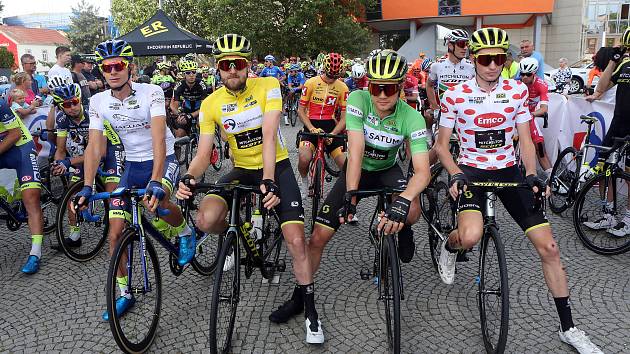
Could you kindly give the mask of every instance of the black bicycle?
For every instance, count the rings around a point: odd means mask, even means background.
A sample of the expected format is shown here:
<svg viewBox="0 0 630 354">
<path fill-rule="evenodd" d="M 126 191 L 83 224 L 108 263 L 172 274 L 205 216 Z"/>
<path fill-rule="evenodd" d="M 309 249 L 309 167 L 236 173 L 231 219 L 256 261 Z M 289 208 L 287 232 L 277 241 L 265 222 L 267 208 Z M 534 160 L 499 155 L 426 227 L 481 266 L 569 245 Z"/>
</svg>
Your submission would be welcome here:
<svg viewBox="0 0 630 354">
<path fill-rule="evenodd" d="M 360 198 L 377 197 L 376 207 L 371 219 L 368 236 L 373 247 L 374 257 L 371 271 L 368 267 L 361 270 L 360 275 L 363 280 L 375 279 L 378 283 L 379 299 L 383 305 L 386 329 L 388 348 L 391 353 L 401 353 L 401 325 L 400 302 L 404 299 L 403 284 L 398 254 L 397 239 L 394 235 L 384 235 L 383 231 L 378 232 L 376 226 L 380 219 L 379 214 L 387 209 L 393 194 L 401 193 L 404 189 L 390 188 L 351 191 L 346 194 Z"/>
<path fill-rule="evenodd" d="M 298 106 L 300 95 L 300 91 L 296 92 L 294 91 L 292 95 L 290 100 L 288 100 L 287 105 L 287 112 L 288 120 L 290 123 L 293 128 L 295 126 L 298 119 Z"/>
<path fill-rule="evenodd" d="M 229 215 L 229 226 L 223 239 L 217 259 L 210 311 L 210 353 L 230 353 L 236 313 L 240 298 L 241 283 L 240 270 L 243 265 L 245 278 L 252 276 L 254 268 L 259 268 L 262 276 L 266 279 L 272 279 L 277 272 L 283 272 L 287 269 L 284 259 L 280 259 L 280 254 L 283 238 L 278 217 L 274 211 L 268 211 L 263 208 L 260 187 L 227 183 L 223 184 L 198 184 L 194 186 L 195 193 L 206 192 L 215 194 L 226 192 L 231 193 L 231 207 Z M 252 236 L 252 209 L 253 205 L 261 212 L 263 220 L 261 234 L 257 232 Z M 243 258 L 241 254 L 241 246 L 245 253 Z"/>
<path fill-rule="evenodd" d="M 630 150 L 630 136 L 623 138 L 615 138 L 610 153 L 610 158 L 605 162 L 602 172 L 593 176 L 582 187 L 575 201 L 573 212 L 573 220 L 575 229 L 582 243 L 589 249 L 599 254 L 606 255 L 614 255 L 630 251 L 630 234 L 625 234 L 624 230 L 614 228 L 618 216 L 624 214 L 623 210 L 628 208 L 630 180 L 630 175 L 619 165 Z"/>
</svg>

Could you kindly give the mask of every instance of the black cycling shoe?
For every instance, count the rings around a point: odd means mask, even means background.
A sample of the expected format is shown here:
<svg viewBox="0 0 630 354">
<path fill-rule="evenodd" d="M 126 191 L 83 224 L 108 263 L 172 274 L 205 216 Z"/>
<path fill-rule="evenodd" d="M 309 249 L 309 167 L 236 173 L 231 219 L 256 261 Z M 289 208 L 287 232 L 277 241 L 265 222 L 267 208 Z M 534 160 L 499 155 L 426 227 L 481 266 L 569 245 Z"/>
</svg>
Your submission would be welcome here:
<svg viewBox="0 0 630 354">
<path fill-rule="evenodd" d="M 410 226 L 406 225 L 398 232 L 398 252 L 399 258 L 402 263 L 409 263 L 413 258 L 415 250 L 415 245 L 413 239 L 413 231 Z"/>
<path fill-rule="evenodd" d="M 75 241 L 68 237 L 67 236 L 64 240 L 64 244 L 68 247 L 73 248 L 77 248 L 81 246 L 82 244 L 82 240 L 80 237 L 79 239 Z"/>
<path fill-rule="evenodd" d="M 278 307 L 278 309 L 272 312 L 269 317 L 269 321 L 276 323 L 285 323 L 289 321 L 293 317 L 303 312 L 304 310 L 304 305 L 302 301 L 299 302 L 294 299 L 290 299 L 282 305 Z"/>
</svg>

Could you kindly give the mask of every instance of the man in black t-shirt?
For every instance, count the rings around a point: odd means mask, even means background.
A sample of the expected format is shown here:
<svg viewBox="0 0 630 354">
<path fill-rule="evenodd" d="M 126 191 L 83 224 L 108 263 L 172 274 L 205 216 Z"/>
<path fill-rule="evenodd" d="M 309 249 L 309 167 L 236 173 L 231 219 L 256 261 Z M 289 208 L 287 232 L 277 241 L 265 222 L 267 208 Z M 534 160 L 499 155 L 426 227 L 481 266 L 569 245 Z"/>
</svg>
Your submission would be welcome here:
<svg viewBox="0 0 630 354">
<path fill-rule="evenodd" d="M 203 81 L 196 78 L 198 66 L 196 62 L 184 61 L 179 64 L 179 71 L 184 73 L 185 79 L 177 83 L 173 92 L 173 99 L 171 100 L 170 109 L 177 118 L 171 121 L 170 125 L 173 130 L 176 137 L 182 137 L 190 134 L 193 120 L 197 120 L 201 103 L 209 95 L 209 90 L 207 86 Z"/>
</svg>

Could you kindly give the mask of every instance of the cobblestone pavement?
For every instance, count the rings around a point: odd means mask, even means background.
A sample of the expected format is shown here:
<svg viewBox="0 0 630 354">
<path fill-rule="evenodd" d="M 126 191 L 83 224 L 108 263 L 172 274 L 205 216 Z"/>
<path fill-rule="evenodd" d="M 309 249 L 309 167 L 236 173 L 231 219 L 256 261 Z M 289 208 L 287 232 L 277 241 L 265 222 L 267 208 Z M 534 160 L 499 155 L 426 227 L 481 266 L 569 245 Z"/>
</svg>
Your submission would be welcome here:
<svg viewBox="0 0 630 354">
<path fill-rule="evenodd" d="M 302 352 L 366 353 L 387 351 L 385 328 L 377 300 L 377 288 L 372 282 L 359 279 L 360 269 L 371 266 L 372 256 L 366 234 L 373 201 L 363 201 L 359 207 L 361 221 L 358 227 L 344 226 L 329 244 L 316 280 L 316 302 L 325 331 L 326 343 L 320 346 L 307 345 L 304 341 L 304 323 L 301 317 L 281 326 L 268 322 L 268 314 L 290 296 L 294 282 L 287 254 L 287 270 L 276 285 L 262 285 L 260 273 L 243 280 L 232 351 L 245 353 Z M 14 234 L 2 226 L 0 245 L 0 287 L 3 299 L 0 303 L 0 352 L 20 353 L 25 352 L 119 352 L 108 325 L 100 320 L 105 306 L 104 289 L 108 259 L 104 250 L 92 261 L 80 264 L 51 249 L 46 239 L 41 271 L 36 275 L 26 276 L 19 272 L 31 246 L 25 227 Z M 449 287 L 442 283 L 433 268 L 426 239 L 427 225 L 422 221 L 415 226 L 416 253 L 412 263 L 402 265 L 406 298 L 402 303 L 402 351 L 408 353 L 471 353 L 484 352 L 476 301 L 475 275 L 478 251 L 474 253 L 471 261 L 458 267 L 455 283 Z M 607 353 L 630 353 L 630 254 L 607 257 L 594 254 L 583 247 L 574 232 L 569 216 L 553 216 L 551 220 L 569 277 L 575 322 Z M 540 263 L 535 250 L 502 208 L 498 214 L 502 237 L 506 247 L 510 286 L 510 321 L 507 351 L 513 353 L 571 353 L 573 349 L 559 341 L 557 333 L 559 323 L 552 299 L 544 283 Z M 162 250 L 160 254 L 163 288 L 162 315 L 156 339 L 151 348 L 152 352 L 208 352 L 209 301 L 213 277 L 202 277 L 190 269 L 177 278 L 169 272 L 167 257 Z M 293 140 L 298 129 L 282 127 L 290 144 L 294 169 L 297 163 Z M 311 214 L 306 201 L 306 216 Z"/>
</svg>

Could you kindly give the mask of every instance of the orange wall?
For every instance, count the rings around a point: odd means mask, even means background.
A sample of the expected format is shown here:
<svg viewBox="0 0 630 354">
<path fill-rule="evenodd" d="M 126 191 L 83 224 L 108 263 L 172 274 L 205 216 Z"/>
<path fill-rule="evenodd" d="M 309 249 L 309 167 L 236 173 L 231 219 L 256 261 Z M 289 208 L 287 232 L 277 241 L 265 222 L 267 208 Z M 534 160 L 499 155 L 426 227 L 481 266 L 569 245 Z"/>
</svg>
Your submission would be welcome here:
<svg viewBox="0 0 630 354">
<path fill-rule="evenodd" d="M 554 0 L 529 0 L 525 1 L 503 0 L 461 0 L 461 6 L 462 16 L 531 13 L 552 13 L 554 5 Z M 403 19 L 433 17 L 437 17 L 438 11 L 438 0 L 382 0 L 382 10 L 383 20 Z"/>
</svg>

